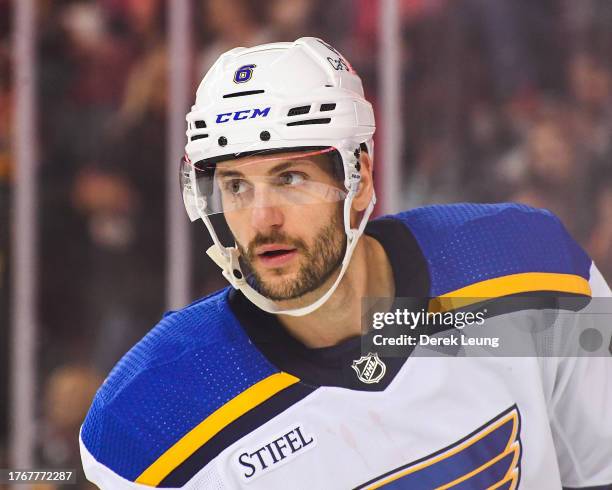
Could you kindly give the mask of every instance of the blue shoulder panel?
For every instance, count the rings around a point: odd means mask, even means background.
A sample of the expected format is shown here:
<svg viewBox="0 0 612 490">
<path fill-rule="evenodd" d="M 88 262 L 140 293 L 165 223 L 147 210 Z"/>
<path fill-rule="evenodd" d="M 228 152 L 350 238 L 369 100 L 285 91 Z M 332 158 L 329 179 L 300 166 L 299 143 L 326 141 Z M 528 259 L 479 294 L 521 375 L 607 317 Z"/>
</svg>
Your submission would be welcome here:
<svg viewBox="0 0 612 490">
<path fill-rule="evenodd" d="M 521 204 L 506 203 L 502 204 L 459 204 L 426 206 L 387 217 L 401 220 L 413 233 L 427 261 L 430 272 L 431 284 L 430 296 L 435 297 L 475 283 L 502 276 L 527 272 L 547 272 L 579 275 L 588 280 L 591 260 L 578 244 L 574 241 L 556 216 L 547 210 L 537 209 Z"/>
<path fill-rule="evenodd" d="M 128 480 L 134 480 L 180 438 L 217 409 L 252 385 L 278 371 L 250 342 L 230 310 L 227 299 L 230 288 L 226 288 L 177 312 L 167 315 L 119 361 L 97 393 L 82 428 L 83 443 L 96 460 Z"/>
</svg>

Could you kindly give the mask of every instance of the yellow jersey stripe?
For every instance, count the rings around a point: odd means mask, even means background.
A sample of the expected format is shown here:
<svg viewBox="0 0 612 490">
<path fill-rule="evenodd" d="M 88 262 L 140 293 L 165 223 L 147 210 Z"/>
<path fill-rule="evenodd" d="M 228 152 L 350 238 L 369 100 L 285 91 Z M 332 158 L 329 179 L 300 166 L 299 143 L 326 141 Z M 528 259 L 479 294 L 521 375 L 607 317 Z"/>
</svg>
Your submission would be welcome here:
<svg viewBox="0 0 612 490">
<path fill-rule="evenodd" d="M 488 487 L 487 490 L 497 490 L 503 486 L 504 488 L 508 488 L 508 490 L 515 490 L 518 482 L 518 468 L 514 468 L 510 474 L 492 486 Z"/>
<path fill-rule="evenodd" d="M 484 471 L 512 453 L 512 457 L 506 475 L 510 474 L 516 467 L 520 454 L 520 445 L 517 441 L 512 447 L 481 466 L 453 481 L 439 487 L 435 490 L 446 490 L 463 482 L 471 478 L 475 475 Z"/>
<path fill-rule="evenodd" d="M 591 289 L 588 281 L 583 277 L 571 274 L 531 272 L 504 276 L 475 283 L 432 299 L 429 304 L 429 312 L 444 312 L 470 305 L 488 299 L 529 292 L 544 291 L 549 291 L 578 294 L 591 296 Z"/>
<path fill-rule="evenodd" d="M 250 387 L 223 405 L 201 422 L 166 451 L 141 474 L 134 482 L 155 487 L 172 471 L 198 449 L 229 424 L 244 414 L 286 388 L 298 382 L 299 378 L 283 372 L 279 372 L 268 376 Z"/>
</svg>

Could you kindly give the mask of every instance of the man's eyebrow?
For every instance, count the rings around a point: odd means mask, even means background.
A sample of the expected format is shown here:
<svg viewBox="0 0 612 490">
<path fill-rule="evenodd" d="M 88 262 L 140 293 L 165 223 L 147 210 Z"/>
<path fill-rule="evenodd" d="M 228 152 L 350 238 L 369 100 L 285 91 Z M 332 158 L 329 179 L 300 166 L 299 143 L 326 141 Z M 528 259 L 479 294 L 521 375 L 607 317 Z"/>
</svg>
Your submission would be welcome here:
<svg viewBox="0 0 612 490">
<path fill-rule="evenodd" d="M 282 162 L 276 165 L 267 171 L 267 175 L 272 175 L 280 172 L 305 161 L 301 160 L 295 161 L 290 160 L 288 161 Z M 219 177 L 227 178 L 228 177 L 244 177 L 244 174 L 242 172 L 235 170 L 218 168 L 217 171 Z"/>
<path fill-rule="evenodd" d="M 245 177 L 243 176 L 245 175 L 238 171 L 234 170 L 217 169 L 216 174 L 220 177 Z"/>
<path fill-rule="evenodd" d="M 267 174 L 270 175 L 281 172 L 281 171 L 285 170 L 290 167 L 300 162 L 298 162 L 291 160 L 290 161 L 286 161 L 278 164 L 268 170 Z"/>
</svg>

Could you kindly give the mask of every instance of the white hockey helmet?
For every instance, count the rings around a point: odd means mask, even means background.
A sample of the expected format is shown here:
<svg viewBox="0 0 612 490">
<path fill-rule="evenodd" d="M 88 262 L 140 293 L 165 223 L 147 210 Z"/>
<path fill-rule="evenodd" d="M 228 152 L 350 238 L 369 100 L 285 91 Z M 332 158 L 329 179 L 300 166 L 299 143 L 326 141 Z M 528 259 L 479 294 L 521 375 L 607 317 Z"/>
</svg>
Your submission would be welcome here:
<svg viewBox="0 0 612 490">
<path fill-rule="evenodd" d="M 302 316 L 320 307 L 333 293 L 344 275 L 357 242 L 363 231 L 375 204 L 374 194 L 356 229 L 350 226 L 350 212 L 353 198 L 359 187 L 360 178 L 359 149 L 365 144 L 371 159 L 373 155 L 372 137 L 375 130 L 373 108 L 364 96 L 361 80 L 349 63 L 338 51 L 320 39 L 305 37 L 292 42 L 273 43 L 247 48 L 236 48 L 222 54 L 206 75 L 198 87 L 195 104 L 186 118 L 188 124 L 186 154 L 181 167 L 181 184 L 184 203 L 191 220 L 203 219 L 214 241 L 207 253 L 220 267 L 227 280 L 262 310 L 272 313 Z M 216 162 L 260 153 L 264 154 L 281 150 L 292 151 L 299 149 L 324 153 L 331 149 L 341 158 L 345 189 L 340 198 L 344 200 L 344 229 L 348 240 L 340 272 L 331 288 L 312 304 L 297 309 L 281 309 L 277 304 L 254 289 L 241 269 L 239 247 L 222 245 L 210 219 L 211 214 L 224 211 L 212 191 L 198 181 Z"/>
</svg>

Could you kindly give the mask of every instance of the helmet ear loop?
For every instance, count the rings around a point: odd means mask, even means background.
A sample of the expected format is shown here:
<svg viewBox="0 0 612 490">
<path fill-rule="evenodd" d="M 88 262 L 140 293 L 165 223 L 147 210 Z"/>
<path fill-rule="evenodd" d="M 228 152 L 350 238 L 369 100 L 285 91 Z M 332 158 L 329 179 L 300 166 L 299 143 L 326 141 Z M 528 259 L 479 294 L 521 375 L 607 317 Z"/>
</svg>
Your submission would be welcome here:
<svg viewBox="0 0 612 490">
<path fill-rule="evenodd" d="M 238 287 L 238 285 L 246 284 L 246 279 L 241 269 L 239 258 L 240 258 L 240 252 L 237 246 L 229 249 L 229 267 L 231 271 L 232 278 L 232 282 L 235 283 L 235 286 Z"/>
<path fill-rule="evenodd" d="M 360 156 L 360 151 L 358 147 L 354 152 L 347 156 L 348 163 L 345 167 L 346 174 L 345 179 L 345 186 L 348 192 L 346 199 L 345 197 L 344 218 L 345 232 L 349 241 L 349 244 L 360 234 L 359 229 L 361 227 L 353 228 L 351 226 L 351 215 L 352 203 L 354 198 L 358 192 L 361 181 L 360 164 L 359 158 Z"/>
<path fill-rule="evenodd" d="M 227 260 L 230 260 L 230 250 L 222 244 L 218 237 L 213 225 L 209 218 L 208 214 L 206 213 L 207 207 L 207 197 L 199 194 L 195 175 L 195 171 L 192 169 L 189 176 L 189 181 L 192 192 L 193 206 L 197 215 L 204 223 L 210 234 L 214 244 L 221 256 Z"/>
<path fill-rule="evenodd" d="M 190 185 L 193 192 L 194 206 L 197 213 L 204 223 L 208 230 L 214 243 L 213 248 L 215 246 L 221 257 L 208 251 L 209 256 L 222 268 L 224 276 L 237 288 L 241 285 L 246 282 L 239 261 L 240 253 L 238 247 L 225 247 L 219 239 L 215 229 L 206 212 L 207 206 L 207 197 L 199 194 L 197 185 L 195 185 L 195 171 L 190 172 Z"/>
</svg>

